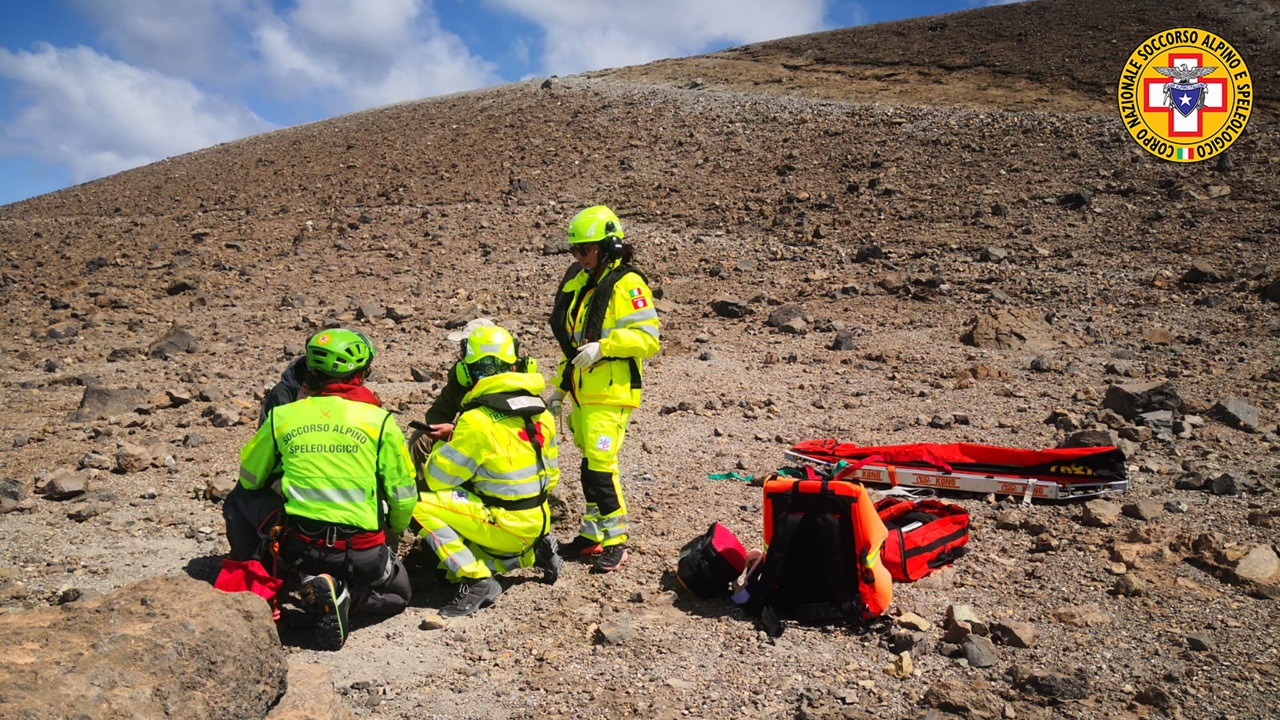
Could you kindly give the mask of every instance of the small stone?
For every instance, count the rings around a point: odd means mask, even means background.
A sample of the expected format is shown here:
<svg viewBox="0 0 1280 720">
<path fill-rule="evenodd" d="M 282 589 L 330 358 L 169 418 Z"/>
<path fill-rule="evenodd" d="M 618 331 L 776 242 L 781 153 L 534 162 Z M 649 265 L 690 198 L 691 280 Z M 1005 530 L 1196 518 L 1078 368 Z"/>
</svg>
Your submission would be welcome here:
<svg viewBox="0 0 1280 720">
<path fill-rule="evenodd" d="M 89 490 L 89 477 L 86 473 L 74 471 L 68 468 L 60 468 L 50 473 L 48 477 L 38 483 L 36 487 L 36 492 L 45 496 L 46 499 L 59 501 L 73 498 L 83 494 Z"/>
<path fill-rule="evenodd" d="M 1113 589 L 1117 595 L 1126 596 L 1139 596 L 1145 594 L 1146 590 L 1146 583 L 1135 575 L 1127 574 L 1117 578 L 1113 586 Z"/>
<path fill-rule="evenodd" d="M 1272 580 L 1280 571 L 1280 560 L 1270 546 L 1263 545 L 1255 545 L 1239 560 L 1234 569 L 1236 577 L 1246 582 L 1263 583 Z"/>
<path fill-rule="evenodd" d="M 155 459 L 149 448 L 129 443 L 123 443 L 118 447 L 115 458 L 116 471 L 127 474 L 139 472 L 151 467 Z"/>
<path fill-rule="evenodd" d="M 601 623 L 596 629 L 596 634 L 599 640 L 605 644 L 614 645 L 623 644 L 635 638 L 635 630 L 630 625 L 614 620 L 610 620 Z"/>
<path fill-rule="evenodd" d="M 423 617 L 419 624 L 419 629 L 426 631 L 442 629 L 447 626 L 447 621 L 437 613 L 433 612 L 428 612 Z"/>
<path fill-rule="evenodd" d="M 989 638 L 976 635 L 971 635 L 963 641 L 961 645 L 964 656 L 970 667 L 979 668 L 991 667 L 999 661 L 999 655 L 993 643 Z"/>
<path fill-rule="evenodd" d="M 1115 503 L 1106 500 L 1096 499 L 1086 503 L 1081 518 L 1081 523 L 1087 526 L 1096 527 L 1112 527 L 1120 517 L 1121 507 Z"/>
<path fill-rule="evenodd" d="M 922 632 L 928 631 L 932 627 L 932 623 L 915 613 L 911 612 L 905 612 L 895 620 L 896 624 L 907 629 Z"/>
<path fill-rule="evenodd" d="M 1239 485 L 1236 478 L 1229 473 L 1222 473 L 1211 479 L 1205 486 L 1212 494 L 1220 496 L 1234 496 L 1240 494 Z"/>
<path fill-rule="evenodd" d="M 1165 512 L 1165 507 L 1158 501 L 1148 499 L 1126 504 L 1122 508 L 1122 514 L 1128 517 L 1143 521 L 1150 521 L 1159 518 Z"/>
<path fill-rule="evenodd" d="M 914 671 L 914 665 L 911 656 L 909 652 L 902 652 L 896 656 L 894 661 L 885 667 L 885 673 L 893 677 L 902 679 L 911 676 Z"/>
<path fill-rule="evenodd" d="M 1029 623 L 1017 621 L 993 622 L 992 629 L 992 638 L 998 642 L 1011 647 L 1020 648 L 1031 648 L 1035 643 L 1038 634 L 1035 626 Z"/>
<path fill-rule="evenodd" d="M 1234 428 L 1247 432 L 1257 432 L 1260 421 L 1260 414 L 1257 408 L 1239 397 L 1230 397 L 1214 406 L 1210 412 L 1213 417 Z"/>
<path fill-rule="evenodd" d="M 1210 650 L 1211 646 L 1209 636 L 1202 634 L 1193 634 L 1187 636 L 1185 639 L 1187 647 L 1191 650 L 1201 652 Z"/>
</svg>

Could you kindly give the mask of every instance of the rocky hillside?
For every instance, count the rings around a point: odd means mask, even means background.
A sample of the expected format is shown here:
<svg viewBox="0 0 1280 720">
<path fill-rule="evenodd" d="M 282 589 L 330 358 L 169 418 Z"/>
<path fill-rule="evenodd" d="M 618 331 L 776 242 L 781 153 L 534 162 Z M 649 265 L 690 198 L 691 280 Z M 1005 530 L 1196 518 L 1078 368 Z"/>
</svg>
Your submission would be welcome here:
<svg viewBox="0 0 1280 720">
<path fill-rule="evenodd" d="M 435 630 L 431 613 L 450 597 L 423 572 L 409 613 L 356 631 L 339 654 L 312 651 L 303 620 L 288 610 L 281 634 L 289 660 L 329 666 L 346 710 L 360 717 L 1045 717 L 1270 718 L 1280 697 L 1276 636 L 1280 465 L 1280 133 L 1276 129 L 1280 11 L 1270 0 L 1168 4 L 1038 1 L 795 38 L 689 58 L 396 105 L 230 143 L 2 208 L 0 383 L 0 613 L 111 607 L 90 597 L 157 575 L 207 576 L 225 549 L 218 499 L 236 476 L 237 449 L 253 433 L 259 398 L 313 331 L 338 323 L 367 331 L 379 346 L 374 388 L 408 423 L 435 396 L 454 351 L 446 333 L 476 315 L 501 321 L 549 368 L 558 352 L 546 325 L 555 283 L 567 264 L 562 231 L 577 208 L 601 202 L 616 208 L 660 297 L 664 338 L 621 458 L 633 523 L 632 559 L 620 574 L 600 577 L 575 564 L 554 587 L 514 579 L 493 608 Z M 959 495 L 974 517 L 971 552 L 948 571 L 896 590 L 891 628 L 869 634 L 795 627 L 772 641 L 726 602 L 683 599 L 669 585 L 679 547 L 719 519 L 751 545 L 761 544 L 760 489 L 709 473 L 766 474 L 794 441 L 825 436 L 863 444 L 966 441 L 1018 447 L 1054 447 L 1083 430 L 1127 450 L 1131 488 L 1105 503 L 1018 504 Z M 1248 131 L 1219 162 L 1179 165 L 1154 160 L 1128 138 L 1113 106 L 1123 59 L 1151 33 L 1180 26 L 1208 28 L 1229 39 L 1247 60 L 1260 98 Z M 568 538 L 582 503 L 574 472 L 566 472 L 557 531 Z"/>
</svg>

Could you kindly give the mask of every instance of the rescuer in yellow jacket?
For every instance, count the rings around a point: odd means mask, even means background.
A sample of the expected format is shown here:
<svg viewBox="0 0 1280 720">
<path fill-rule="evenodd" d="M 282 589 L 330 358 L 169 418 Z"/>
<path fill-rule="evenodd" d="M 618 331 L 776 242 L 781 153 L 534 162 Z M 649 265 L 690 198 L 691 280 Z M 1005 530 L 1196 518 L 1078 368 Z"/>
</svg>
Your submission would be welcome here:
<svg viewBox="0 0 1280 720">
<path fill-rule="evenodd" d="M 403 434 L 395 419 L 363 384 L 374 355 L 373 346 L 365 335 L 340 328 L 319 332 L 308 341 L 306 356 L 308 374 L 303 398 L 270 409 L 256 434 L 241 450 L 240 484 L 248 490 L 259 490 L 279 471 L 284 502 L 284 534 L 278 539 L 281 563 L 302 573 L 302 597 L 318 615 L 316 643 L 327 649 L 341 649 L 349 630 L 349 611 L 388 615 L 403 611 L 412 595 L 405 569 L 385 542 L 387 531 L 398 536 L 410 523 L 416 491 L 412 466 Z"/>
<path fill-rule="evenodd" d="M 617 461 L 629 419 L 641 402 L 642 361 L 660 351 L 659 319 L 645 276 L 631 265 L 635 250 L 623 242 L 624 234 L 619 218 L 606 206 L 596 206 L 581 211 L 571 220 L 566 238 L 577 264 L 569 269 L 555 299 L 550 326 L 563 352 L 555 377 L 557 386 L 549 402 L 555 415 L 566 396 L 570 403 L 569 423 L 575 446 L 582 451 L 581 479 L 586 505 L 578 537 L 560 547 L 562 556 L 573 558 L 595 556 L 594 571 L 606 572 L 618 569 L 627 560 L 628 518 Z"/>
<path fill-rule="evenodd" d="M 461 385 L 467 389 L 450 440 L 435 444 L 423 470 L 428 490 L 421 493 L 413 513 L 414 529 L 437 555 L 448 579 L 459 584 L 456 598 L 439 612 L 449 617 L 470 615 L 493 602 L 503 590 L 493 575 L 522 567 L 539 567 L 545 583 L 555 583 L 562 568 L 554 536 L 550 534 L 549 495 L 559 481 L 558 452 L 554 419 L 540 396 L 546 382 L 520 353 L 509 331 L 491 325 L 474 329 L 463 343 L 462 360 L 454 367 Z"/>
</svg>

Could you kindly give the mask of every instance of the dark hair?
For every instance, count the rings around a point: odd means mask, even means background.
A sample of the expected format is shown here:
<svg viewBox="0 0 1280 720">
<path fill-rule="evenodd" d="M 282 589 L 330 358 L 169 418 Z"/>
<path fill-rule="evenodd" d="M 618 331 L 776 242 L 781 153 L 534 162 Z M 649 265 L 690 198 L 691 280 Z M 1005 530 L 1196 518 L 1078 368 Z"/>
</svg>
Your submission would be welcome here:
<svg viewBox="0 0 1280 720">
<path fill-rule="evenodd" d="M 359 370 L 337 377 L 325 375 L 317 372 L 308 372 L 302 379 L 301 384 L 310 391 L 314 392 L 322 389 L 330 384 L 343 383 L 348 383 L 353 378 L 358 375 L 367 375 L 370 369 L 370 364 Z"/>
</svg>

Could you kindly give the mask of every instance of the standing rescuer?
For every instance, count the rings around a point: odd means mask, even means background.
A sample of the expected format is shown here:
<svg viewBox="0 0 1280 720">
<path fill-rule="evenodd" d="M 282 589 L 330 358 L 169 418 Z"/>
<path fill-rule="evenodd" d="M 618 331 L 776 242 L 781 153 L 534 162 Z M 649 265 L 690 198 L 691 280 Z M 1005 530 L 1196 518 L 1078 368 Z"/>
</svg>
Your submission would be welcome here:
<svg viewBox="0 0 1280 720">
<path fill-rule="evenodd" d="M 365 335 L 342 328 L 322 331 L 309 340 L 306 353 L 305 397 L 270 409 L 255 435 L 241 450 L 240 484 L 248 490 L 258 490 L 279 472 L 285 511 L 278 551 L 282 566 L 302 572 L 302 598 L 318 617 L 316 643 L 324 649 L 340 650 L 349 632 L 349 611 L 388 615 L 404 610 L 412 593 L 405 569 L 386 544 L 386 531 L 399 535 L 409 524 L 416 496 L 413 470 L 403 434 L 394 418 L 363 383 L 375 353 L 372 345 Z M 383 518 L 383 502 L 389 511 Z"/>
<path fill-rule="evenodd" d="M 660 350 L 659 320 L 645 276 L 631 265 L 634 252 L 615 213 L 601 204 L 581 211 L 570 222 L 566 238 L 577 264 L 568 271 L 555 299 L 550 325 L 563 354 L 557 369 L 557 386 L 549 404 L 556 415 L 567 396 L 570 405 L 569 424 L 575 446 L 582 451 L 581 479 L 586 505 L 578 537 L 560 546 L 562 555 L 569 558 L 596 556 L 594 571 L 606 572 L 618 569 L 627 560 L 628 518 L 619 472 L 618 458 L 631 412 L 641 404 L 642 361 Z"/>
</svg>

